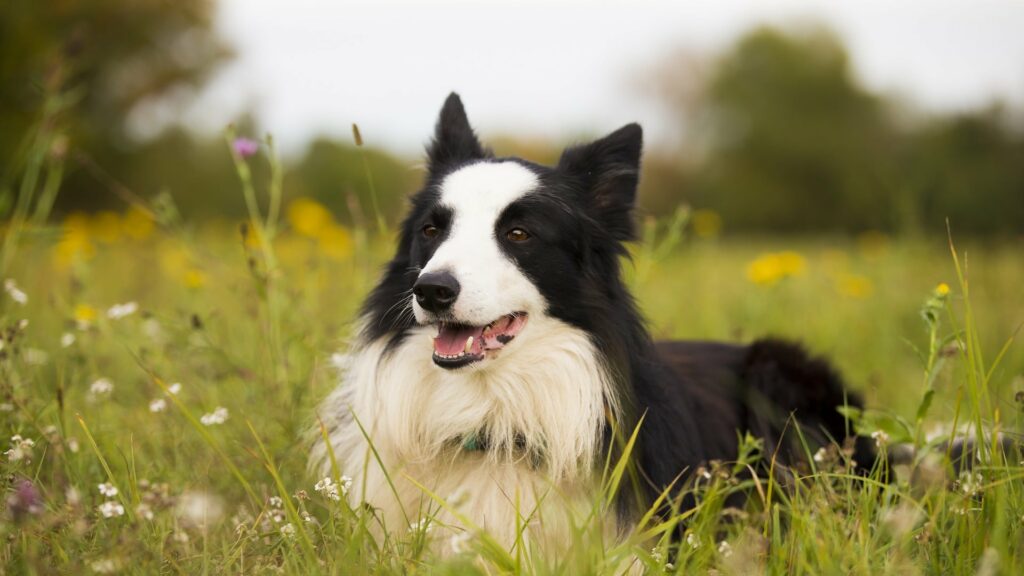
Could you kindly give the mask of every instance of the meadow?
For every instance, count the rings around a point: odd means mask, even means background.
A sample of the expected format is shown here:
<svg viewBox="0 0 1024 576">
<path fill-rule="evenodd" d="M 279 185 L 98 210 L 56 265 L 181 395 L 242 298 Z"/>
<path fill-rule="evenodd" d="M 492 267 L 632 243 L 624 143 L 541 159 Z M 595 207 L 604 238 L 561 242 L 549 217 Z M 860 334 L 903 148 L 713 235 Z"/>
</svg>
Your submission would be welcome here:
<svg viewBox="0 0 1024 576">
<path fill-rule="evenodd" d="M 772 333 L 798 339 L 832 359 L 871 409 L 851 419 L 883 449 L 905 442 L 919 449 L 912 471 L 891 482 L 853 479 L 837 450 L 818 452 L 789 488 L 736 480 L 737 468 L 757 457 L 754 442 L 739 464 L 719 463 L 694 487 L 700 506 L 687 518 L 646 518 L 624 542 L 609 542 L 583 517 L 570 554 L 553 556 L 529 549 L 500 550 L 482 533 L 443 543 L 451 554 L 439 559 L 424 545 L 433 535 L 429 522 L 393 528 L 383 540 L 367 528 L 373 516 L 346 492 L 343 478 L 319 479 L 306 471 L 308 433 L 316 433 L 315 405 L 336 383 L 336 353 L 343 351 L 359 305 L 393 248 L 395 232 L 384 223 L 356 229 L 340 225 L 326 208 L 306 198 L 285 202 L 272 182 L 269 204 L 261 210 L 242 155 L 235 154 L 252 218 L 246 222 L 181 222 L 166 206 L 140 201 L 119 212 L 76 213 L 54 222 L 31 218 L 27 205 L 4 229 L 3 292 L 0 296 L 0 425 L 7 441 L 2 466 L 6 485 L 0 547 L 3 573 L 372 574 L 600 574 L 625 572 L 632 561 L 648 573 L 1024 574 L 1024 463 L 983 445 L 972 472 L 951 473 L 940 444 L 953 430 L 1018 432 L 1024 412 L 1024 346 L 1012 340 L 1024 318 L 1024 263 L 1021 240 L 999 244 L 965 241 L 952 252 L 947 238 L 894 239 L 875 232 L 852 238 L 739 238 L 714 213 L 680 210 L 669 222 L 648 221 L 625 269 L 656 337 L 745 340 Z M 738 489 L 753 494 L 746 510 L 724 509 L 724 496 Z M 685 519 L 687 537 L 674 549 L 666 534 Z"/>
</svg>

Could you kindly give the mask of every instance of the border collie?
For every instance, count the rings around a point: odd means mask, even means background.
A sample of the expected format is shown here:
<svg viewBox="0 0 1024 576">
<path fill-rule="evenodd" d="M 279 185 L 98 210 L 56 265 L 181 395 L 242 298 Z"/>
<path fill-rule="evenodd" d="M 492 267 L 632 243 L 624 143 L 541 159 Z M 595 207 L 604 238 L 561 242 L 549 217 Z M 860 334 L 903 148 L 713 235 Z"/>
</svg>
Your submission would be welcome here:
<svg viewBox="0 0 1024 576">
<path fill-rule="evenodd" d="M 531 541 L 568 545 L 574 512 L 588 513 L 596 501 L 606 460 L 621 452 L 617 438 L 638 434 L 629 455 L 634 486 L 621 491 L 640 495 L 640 502 L 621 505 L 603 521 L 605 529 L 618 530 L 709 460 L 735 460 L 740 435 L 747 432 L 763 440 L 767 456 L 784 465 L 798 462 L 806 452 L 792 428 L 798 420 L 803 437 L 813 445 L 845 441 L 848 426 L 836 407 L 861 404 L 827 364 L 782 341 L 762 340 L 743 346 L 716 342 L 653 342 L 621 277 L 620 264 L 635 233 L 633 218 L 642 143 L 641 126 L 631 123 L 596 141 L 566 149 L 555 167 L 495 156 L 478 141 L 456 93 L 445 101 L 428 152 L 428 170 L 423 188 L 413 196 L 394 257 L 362 308 L 360 327 L 339 386 L 318 409 L 324 432 L 318 430 L 310 464 L 322 474 L 331 474 L 332 460 L 352 481 L 349 496 L 372 507 L 385 530 L 404 530 L 428 515 L 444 530 L 484 530 L 510 547 L 520 531 Z M 854 458 L 869 464 L 872 448 L 860 438 Z"/>
</svg>

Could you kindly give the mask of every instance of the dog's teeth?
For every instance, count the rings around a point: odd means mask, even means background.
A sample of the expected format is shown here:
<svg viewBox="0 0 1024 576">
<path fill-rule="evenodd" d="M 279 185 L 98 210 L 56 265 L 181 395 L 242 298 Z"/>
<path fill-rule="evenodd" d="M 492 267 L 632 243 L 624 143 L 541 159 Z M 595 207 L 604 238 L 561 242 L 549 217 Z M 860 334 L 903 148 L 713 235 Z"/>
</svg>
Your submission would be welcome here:
<svg viewBox="0 0 1024 576">
<path fill-rule="evenodd" d="M 464 349 L 464 352 L 468 354 L 470 351 L 474 340 L 474 336 L 469 336 L 466 341 Z"/>
</svg>

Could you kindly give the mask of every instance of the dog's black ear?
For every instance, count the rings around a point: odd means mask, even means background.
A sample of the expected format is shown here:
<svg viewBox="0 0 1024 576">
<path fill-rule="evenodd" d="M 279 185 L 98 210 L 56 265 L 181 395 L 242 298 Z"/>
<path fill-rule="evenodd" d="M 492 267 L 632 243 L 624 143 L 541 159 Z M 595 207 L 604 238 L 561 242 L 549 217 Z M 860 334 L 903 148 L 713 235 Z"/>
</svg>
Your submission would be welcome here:
<svg viewBox="0 0 1024 576">
<path fill-rule="evenodd" d="M 635 202 L 639 177 L 640 159 L 642 148 L 642 128 L 637 123 L 631 123 L 596 141 L 568 148 L 564 151 L 559 162 L 559 169 L 582 180 L 590 193 L 591 205 L 597 219 L 616 239 L 624 241 L 633 239 L 635 234 L 632 212 Z"/>
<path fill-rule="evenodd" d="M 468 161 L 486 157 L 488 153 L 481 145 L 469 123 L 464 107 L 458 95 L 453 92 L 447 98 L 442 108 L 435 130 L 434 138 L 428 148 L 429 173 L 435 175 L 454 165 Z"/>
</svg>

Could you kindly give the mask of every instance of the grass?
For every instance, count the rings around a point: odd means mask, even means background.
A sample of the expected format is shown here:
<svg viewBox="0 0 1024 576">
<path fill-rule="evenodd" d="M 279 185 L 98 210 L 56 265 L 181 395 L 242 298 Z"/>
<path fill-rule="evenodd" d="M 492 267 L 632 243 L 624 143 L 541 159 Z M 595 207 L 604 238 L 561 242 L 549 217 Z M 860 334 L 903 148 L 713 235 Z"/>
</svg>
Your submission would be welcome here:
<svg viewBox="0 0 1024 576">
<path fill-rule="evenodd" d="M 687 537 L 675 553 L 665 535 L 683 518 L 646 518 L 625 542 L 609 542 L 595 527 L 605 503 L 595 502 L 592 517 L 578 519 L 572 549 L 562 556 L 501 548 L 481 533 L 449 544 L 462 552 L 440 559 L 425 545 L 432 535 L 429 522 L 380 537 L 372 530 L 373 519 L 352 494 L 334 500 L 306 471 L 307 446 L 299 439 L 316 425 L 314 405 L 336 384 L 331 354 L 342 349 L 358 306 L 393 248 L 388 231 L 347 230 L 306 210 L 290 212 L 282 222 L 261 216 L 251 182 L 243 182 L 252 215 L 241 234 L 236 224 L 182 224 L 147 204 L 126 208 L 126 214 L 73 218 L 57 226 L 27 216 L 6 227 L 4 278 L 16 281 L 0 298 L 0 425 L 7 437 L 20 436 L 1 463 L 7 483 L 0 555 L 5 573 L 286 573 L 588 574 L 619 573 L 633 560 L 650 573 L 1020 574 L 1024 569 L 1024 466 L 985 449 L 972 474 L 954 478 L 942 464 L 942 429 L 1021 431 L 1024 347 L 1011 340 L 1024 316 L 1024 264 L 1019 243 L 971 247 L 953 259 L 946 243 L 867 236 L 855 241 L 752 239 L 691 235 L 683 212 L 664 225 L 651 222 L 628 270 L 631 283 L 657 337 L 747 340 L 768 333 L 798 338 L 834 360 L 872 409 L 857 418 L 866 431 L 884 430 L 890 442 L 911 441 L 920 450 L 914 471 L 889 484 L 852 478 L 836 452 L 823 453 L 784 490 L 768 480 L 740 482 L 737 475 L 762 449 L 751 440 L 737 463 L 718 463 L 692 487 L 701 505 L 686 520 Z M 752 494 L 746 510 L 728 509 L 724 498 L 737 489 Z M 133 301 L 138 309 L 121 317 L 107 314 L 113 306 Z M 623 469 L 608 462 L 608 484 L 616 484 Z M 101 482 L 117 488 L 116 496 L 100 494 Z M 28 296 L 24 305 L 13 299 L 14 289 Z"/>
</svg>

